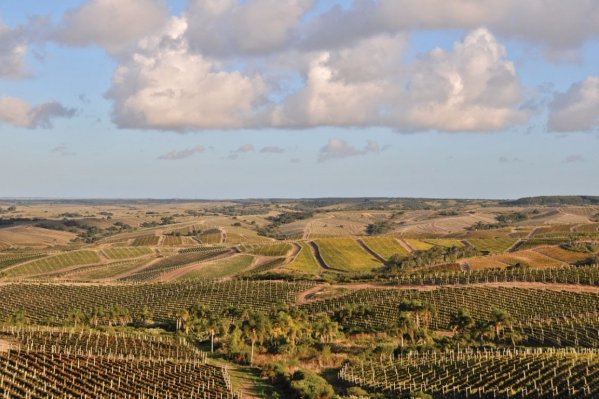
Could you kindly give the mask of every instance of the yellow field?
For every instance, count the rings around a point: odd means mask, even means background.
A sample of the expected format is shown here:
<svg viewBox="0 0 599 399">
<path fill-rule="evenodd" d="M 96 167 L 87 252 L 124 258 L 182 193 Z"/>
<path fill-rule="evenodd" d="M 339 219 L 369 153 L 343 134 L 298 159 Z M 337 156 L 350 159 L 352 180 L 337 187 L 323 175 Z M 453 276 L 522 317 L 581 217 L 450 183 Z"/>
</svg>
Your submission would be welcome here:
<svg viewBox="0 0 599 399">
<path fill-rule="evenodd" d="M 295 258 L 286 268 L 303 273 L 314 274 L 320 274 L 323 270 L 314 256 L 310 247 L 308 243 L 302 242 L 298 242 L 301 247 L 299 252 Z"/>
<path fill-rule="evenodd" d="M 113 247 L 107 248 L 101 251 L 110 259 L 118 260 L 138 257 L 151 254 L 152 250 L 150 248 L 141 246 L 139 247 Z"/>
<path fill-rule="evenodd" d="M 369 254 L 352 238 L 331 238 L 329 239 L 319 239 L 315 241 L 326 264 L 331 268 L 340 270 L 353 272 L 368 271 L 374 268 L 382 266 L 380 262 Z"/>
<path fill-rule="evenodd" d="M 366 245 L 374 252 L 386 259 L 387 259 L 394 255 L 398 254 L 403 256 L 407 256 L 410 252 L 403 246 L 402 246 L 398 240 L 391 236 L 380 236 L 376 237 L 365 237 L 363 240 Z"/>
</svg>

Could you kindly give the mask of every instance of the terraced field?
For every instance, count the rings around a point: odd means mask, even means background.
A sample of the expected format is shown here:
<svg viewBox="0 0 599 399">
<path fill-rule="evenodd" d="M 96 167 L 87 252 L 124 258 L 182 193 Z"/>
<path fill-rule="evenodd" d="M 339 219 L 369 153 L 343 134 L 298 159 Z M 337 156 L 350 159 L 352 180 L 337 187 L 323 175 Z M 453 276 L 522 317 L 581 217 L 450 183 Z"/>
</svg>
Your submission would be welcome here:
<svg viewBox="0 0 599 399">
<path fill-rule="evenodd" d="M 323 270 L 315 257 L 309 244 L 305 242 L 298 242 L 301 248 L 299 252 L 295 258 L 291 263 L 286 266 L 286 268 L 302 273 L 311 274 L 320 274 Z"/>
<path fill-rule="evenodd" d="M 158 245 L 160 238 L 161 237 L 152 234 L 148 235 L 140 236 L 134 239 L 131 245 L 136 246 L 153 246 Z"/>
<path fill-rule="evenodd" d="M 498 237 L 494 238 L 470 238 L 466 240 L 479 251 L 485 251 L 493 253 L 500 253 L 504 252 L 516 243 L 516 239 L 508 237 Z"/>
<path fill-rule="evenodd" d="M 418 251 L 425 251 L 432 248 L 434 245 L 422 240 L 414 239 L 413 239 L 408 238 L 403 240 L 408 244 L 408 246 Z"/>
<path fill-rule="evenodd" d="M 375 237 L 367 237 L 363 238 L 364 243 L 374 252 L 383 258 L 388 259 L 392 256 L 398 254 L 402 256 L 406 256 L 409 255 L 409 251 L 403 246 L 400 243 L 397 239 L 391 236 L 377 236 Z"/>
<path fill-rule="evenodd" d="M 234 275 L 242 272 L 250 266 L 254 260 L 254 257 L 250 255 L 241 255 L 227 258 L 204 264 L 178 277 L 178 280 L 210 279 L 216 279 L 233 276 Z"/>
<path fill-rule="evenodd" d="M 248 245 L 248 244 L 240 246 L 240 249 L 245 252 L 255 255 L 266 256 L 286 256 L 292 249 L 292 244 L 286 243 L 274 243 L 272 244 L 264 244 L 262 245 L 258 244 Z"/>
<path fill-rule="evenodd" d="M 221 243 L 222 239 L 222 233 L 220 230 L 216 229 L 211 229 L 202 232 L 197 236 L 199 240 L 200 240 L 202 244 L 217 244 Z"/>
<path fill-rule="evenodd" d="M 183 239 L 181 236 L 171 235 L 166 235 L 164 236 L 161 244 L 165 246 L 179 246 L 183 244 Z"/>
<path fill-rule="evenodd" d="M 136 247 L 111 247 L 103 249 L 102 252 L 110 259 L 116 260 L 134 258 L 143 256 L 151 254 L 153 251 L 148 247 L 138 246 Z"/>
<path fill-rule="evenodd" d="M 465 245 L 459 240 L 455 239 L 435 238 L 430 238 L 432 239 L 428 239 L 422 240 L 428 243 L 437 246 L 445 247 L 446 248 L 457 247 L 461 248 Z"/>
<path fill-rule="evenodd" d="M 321 255 L 325 262 L 330 268 L 345 271 L 352 272 L 369 271 L 373 268 L 380 267 L 381 263 L 369 254 L 352 238 L 331 238 L 329 239 L 319 239 L 314 241 L 318 247 Z"/>
<path fill-rule="evenodd" d="M 12 277 L 32 275 L 48 273 L 74 266 L 92 264 L 100 262 L 100 259 L 96 251 L 84 250 L 67 252 L 33 261 L 19 265 L 5 271 L 5 276 Z"/>
</svg>

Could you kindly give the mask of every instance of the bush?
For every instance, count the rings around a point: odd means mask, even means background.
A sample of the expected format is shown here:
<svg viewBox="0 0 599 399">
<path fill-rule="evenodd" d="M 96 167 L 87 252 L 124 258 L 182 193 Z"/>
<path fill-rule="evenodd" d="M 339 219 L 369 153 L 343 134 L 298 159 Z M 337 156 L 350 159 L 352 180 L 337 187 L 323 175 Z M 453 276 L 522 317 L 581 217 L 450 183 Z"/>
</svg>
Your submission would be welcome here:
<svg viewBox="0 0 599 399">
<path fill-rule="evenodd" d="M 332 398 L 334 394 L 334 391 L 332 387 L 324 378 L 313 372 L 306 370 L 298 370 L 293 375 L 290 383 L 290 387 L 298 398 L 303 399 L 325 399 Z"/>
</svg>

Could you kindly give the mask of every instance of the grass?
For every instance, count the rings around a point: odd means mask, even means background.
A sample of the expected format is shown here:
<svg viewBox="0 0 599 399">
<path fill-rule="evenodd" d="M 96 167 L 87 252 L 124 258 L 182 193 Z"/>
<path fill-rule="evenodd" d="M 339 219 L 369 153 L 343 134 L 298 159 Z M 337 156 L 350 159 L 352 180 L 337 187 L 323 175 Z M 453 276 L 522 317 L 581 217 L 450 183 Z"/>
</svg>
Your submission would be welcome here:
<svg viewBox="0 0 599 399">
<path fill-rule="evenodd" d="M 213 279 L 227 277 L 241 272 L 251 265 L 255 257 L 248 255 L 240 255 L 201 265 L 199 268 L 186 273 L 177 279 L 181 280 L 202 279 Z"/>
<path fill-rule="evenodd" d="M 319 239 L 315 241 L 326 264 L 331 268 L 351 272 L 360 272 L 369 271 L 373 268 L 381 266 L 380 262 L 369 254 L 352 238 L 329 238 L 327 239 Z"/>
<path fill-rule="evenodd" d="M 286 268 L 303 273 L 312 274 L 318 274 L 323 271 L 320 265 L 314 255 L 308 243 L 302 242 L 298 242 L 301 248 L 299 252 L 295 258 Z"/>
<path fill-rule="evenodd" d="M 40 274 L 56 271 L 72 266 L 92 264 L 96 263 L 100 261 L 98 254 L 94 251 L 86 250 L 81 250 L 79 251 L 67 252 L 57 255 L 44 258 L 20 265 L 6 271 L 5 275 L 10 277 L 17 276 Z"/>
<path fill-rule="evenodd" d="M 107 248 L 102 251 L 109 259 L 117 260 L 134 258 L 142 256 L 151 254 L 152 250 L 147 247 L 140 246 L 138 247 L 115 247 Z"/>
<path fill-rule="evenodd" d="M 409 255 L 409 251 L 400 244 L 394 237 L 390 236 L 378 236 L 376 237 L 367 237 L 363 239 L 364 243 L 374 252 L 383 258 L 387 259 L 396 254 L 400 255 L 405 256 Z"/>
</svg>

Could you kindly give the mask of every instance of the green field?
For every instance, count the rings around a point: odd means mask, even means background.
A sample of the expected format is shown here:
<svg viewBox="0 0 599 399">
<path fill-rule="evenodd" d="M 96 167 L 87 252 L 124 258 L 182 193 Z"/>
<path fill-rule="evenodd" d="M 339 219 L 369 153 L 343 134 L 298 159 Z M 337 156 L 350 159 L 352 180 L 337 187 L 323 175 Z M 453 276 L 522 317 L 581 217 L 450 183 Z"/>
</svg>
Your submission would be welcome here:
<svg viewBox="0 0 599 399">
<path fill-rule="evenodd" d="M 141 247 L 115 247 L 107 248 L 102 251 L 108 258 L 116 260 L 133 258 L 151 254 L 152 250 L 147 247 L 139 246 Z"/>
<path fill-rule="evenodd" d="M 245 252 L 256 255 L 267 256 L 286 256 L 288 252 L 292 250 L 292 245 L 288 243 L 274 243 L 276 244 L 256 245 L 243 245 L 240 247 L 244 253 Z"/>
<path fill-rule="evenodd" d="M 401 245 L 398 240 L 391 236 L 380 236 L 376 237 L 367 237 L 363 239 L 364 243 L 374 252 L 386 259 L 387 259 L 394 255 L 398 254 L 402 256 L 406 256 L 409 254 L 408 250 Z"/>
<path fill-rule="evenodd" d="M 311 274 L 317 274 L 323 271 L 323 270 L 314 256 L 309 244 L 302 242 L 298 242 L 301 248 L 295 259 L 286 267 L 299 272 Z"/>
<path fill-rule="evenodd" d="M 431 239 L 422 240 L 425 242 L 434 245 L 448 248 L 453 247 L 463 247 L 464 245 L 460 240 L 454 239 L 435 238 L 431 238 Z"/>
<path fill-rule="evenodd" d="M 80 265 L 94 264 L 100 261 L 98 254 L 94 251 L 86 250 L 81 250 L 79 251 L 67 252 L 57 255 L 37 260 L 17 266 L 11 269 L 5 271 L 5 275 L 9 277 L 40 274 L 56 271 L 68 267 Z"/>
<path fill-rule="evenodd" d="M 512 246 L 517 240 L 509 237 L 497 237 L 495 238 L 474 238 L 468 239 L 468 242 L 478 250 L 481 251 L 488 251 L 494 253 L 499 253 L 504 252 Z"/>
<path fill-rule="evenodd" d="M 209 229 L 197 235 L 197 238 L 204 244 L 217 244 L 221 243 L 222 239 L 222 234 L 220 230 L 218 229 Z"/>
<path fill-rule="evenodd" d="M 369 254 L 352 238 L 331 238 L 329 239 L 319 239 L 315 241 L 320 251 L 322 257 L 326 264 L 331 268 L 345 271 L 354 272 L 369 271 L 373 268 L 380 267 L 381 263 Z"/>
<path fill-rule="evenodd" d="M 151 234 L 152 235 L 146 235 L 135 238 L 132 243 L 133 246 L 144 246 L 157 245 L 159 242 L 159 237 L 155 235 Z"/>
<path fill-rule="evenodd" d="M 93 268 L 69 275 L 69 278 L 76 280 L 84 280 L 109 279 L 113 277 L 118 276 L 129 271 L 137 268 L 144 264 L 147 260 L 131 260 L 129 261 L 115 262 Z"/>
<path fill-rule="evenodd" d="M 241 255 L 220 260 L 200 266 L 199 268 L 185 274 L 178 278 L 178 280 L 205 279 L 213 279 L 227 277 L 241 272 L 252 264 L 254 257 L 249 255 Z"/>
<path fill-rule="evenodd" d="M 429 243 L 425 241 L 414 239 L 404 239 L 404 240 L 409 246 L 415 250 L 420 251 L 425 251 L 431 249 L 434 245 Z"/>
</svg>

